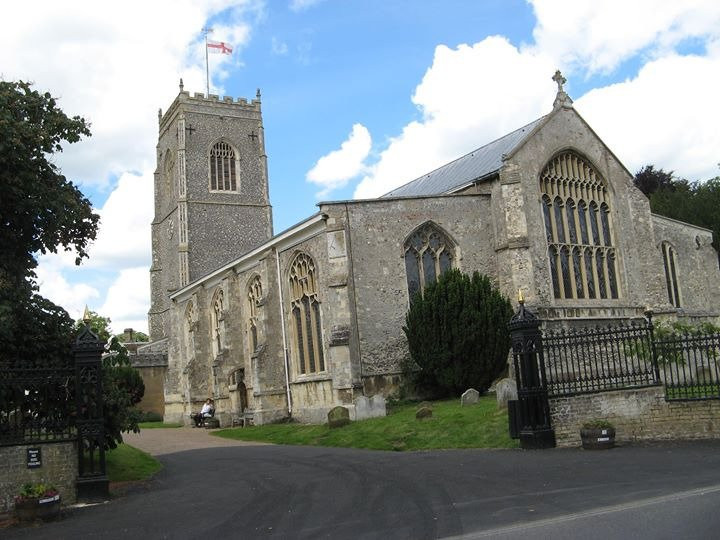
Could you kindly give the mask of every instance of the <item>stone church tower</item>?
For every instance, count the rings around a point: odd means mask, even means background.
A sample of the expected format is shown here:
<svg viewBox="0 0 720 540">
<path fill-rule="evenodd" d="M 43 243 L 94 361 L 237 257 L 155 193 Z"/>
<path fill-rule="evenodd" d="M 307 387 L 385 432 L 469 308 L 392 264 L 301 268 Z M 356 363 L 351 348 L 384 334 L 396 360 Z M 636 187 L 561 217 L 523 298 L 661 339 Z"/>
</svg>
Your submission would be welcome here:
<svg viewBox="0 0 720 540">
<path fill-rule="evenodd" d="M 157 148 L 157 166 L 154 176 L 155 213 L 152 225 L 151 307 L 149 313 L 150 340 L 157 341 L 168 337 L 170 295 L 174 292 L 261 244 L 272 236 L 272 215 L 269 201 L 267 167 L 259 90 L 256 98 L 249 103 L 243 97 L 235 101 L 230 97 L 219 99 L 217 95 L 191 94 L 183 90 L 182 79 L 179 94 L 165 113 L 159 112 L 159 132 Z"/>
</svg>

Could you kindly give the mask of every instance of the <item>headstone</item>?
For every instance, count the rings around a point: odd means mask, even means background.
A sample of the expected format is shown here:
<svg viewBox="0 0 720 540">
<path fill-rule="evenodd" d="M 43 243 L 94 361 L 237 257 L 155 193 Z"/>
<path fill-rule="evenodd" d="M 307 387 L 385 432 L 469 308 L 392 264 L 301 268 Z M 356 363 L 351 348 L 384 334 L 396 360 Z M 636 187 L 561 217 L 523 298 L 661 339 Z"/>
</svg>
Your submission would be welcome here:
<svg viewBox="0 0 720 540">
<path fill-rule="evenodd" d="M 384 397 L 380 395 L 376 395 L 370 397 L 360 396 L 354 400 L 355 408 L 355 420 L 363 420 L 369 418 L 386 416 L 386 402 Z"/>
<path fill-rule="evenodd" d="M 510 400 L 517 400 L 517 385 L 515 380 L 510 378 L 504 378 L 497 382 L 495 389 L 498 408 L 507 408 L 507 402 Z"/>
<path fill-rule="evenodd" d="M 427 407 L 422 407 L 417 410 L 416 415 L 416 419 L 421 420 L 429 418 L 431 418 L 433 413 L 432 409 Z"/>
<path fill-rule="evenodd" d="M 480 394 L 476 389 L 470 388 L 463 393 L 461 397 L 461 406 L 472 405 L 478 403 Z"/>
<path fill-rule="evenodd" d="M 327 419 L 328 417 L 328 424 L 330 428 L 336 428 L 344 426 L 350 423 L 349 411 L 346 407 L 340 406 L 336 406 L 328 412 Z"/>
<path fill-rule="evenodd" d="M 418 404 L 418 410 L 422 408 L 427 408 L 431 410 L 433 409 L 433 407 L 432 402 L 427 401 L 423 401 Z"/>
</svg>

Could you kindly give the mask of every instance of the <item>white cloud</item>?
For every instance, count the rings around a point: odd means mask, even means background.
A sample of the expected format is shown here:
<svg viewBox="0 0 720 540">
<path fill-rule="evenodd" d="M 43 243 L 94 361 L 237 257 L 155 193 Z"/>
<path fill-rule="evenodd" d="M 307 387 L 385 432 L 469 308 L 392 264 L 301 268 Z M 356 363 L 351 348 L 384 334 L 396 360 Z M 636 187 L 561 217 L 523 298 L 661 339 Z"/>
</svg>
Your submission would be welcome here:
<svg viewBox="0 0 720 540">
<path fill-rule="evenodd" d="M 357 123 L 353 125 L 352 130 L 347 139 L 341 144 L 340 149 L 332 151 L 319 159 L 311 170 L 305 175 L 308 181 L 323 187 L 322 191 L 318 193 L 318 197 L 324 197 L 332 190 L 345 185 L 347 181 L 361 174 L 365 168 L 364 161 L 370 152 L 372 141 L 369 131 L 361 124 Z"/>
<path fill-rule="evenodd" d="M 652 164 L 693 180 L 705 180 L 718 174 L 717 165 L 720 146 L 720 131 L 717 127 L 717 121 L 720 116 L 720 103 L 717 98 L 720 85 L 720 51 L 714 50 L 708 57 L 671 55 L 646 64 L 633 79 L 589 92 L 576 101 L 575 106 L 633 174 L 643 165 Z"/>
<path fill-rule="evenodd" d="M 416 89 L 412 99 L 422 114 L 422 120 L 412 122 L 405 126 L 399 136 L 392 138 L 376 164 L 372 166 L 369 174 L 362 179 L 355 192 L 357 198 L 376 197 L 531 121 L 550 110 L 552 102 L 554 84 L 551 79 L 555 66 L 549 58 L 534 51 L 518 49 L 501 36 L 491 36 L 472 46 L 462 45 L 453 50 L 443 45 L 436 47 L 433 63 Z"/>
<path fill-rule="evenodd" d="M 325 0 L 290 0 L 290 10 L 297 12 L 302 11 L 310 8 L 324 1 Z"/>
<path fill-rule="evenodd" d="M 62 273 L 67 266 L 73 264 L 74 254 L 71 259 L 68 254 L 62 255 L 49 254 L 39 257 L 39 265 L 36 271 L 40 294 L 58 305 L 62 306 L 70 315 L 75 320 L 81 317 L 84 307 L 100 297 L 99 290 L 87 284 L 70 284 Z"/>
<path fill-rule="evenodd" d="M 183 77 L 188 91 L 203 91 L 205 87 L 204 51 L 201 27 L 209 17 L 227 9 L 227 23 L 216 27 L 213 36 L 233 43 L 238 51 L 249 41 L 250 29 L 244 18 L 259 9 L 257 1 L 207 0 L 170 0 L 147 2 L 102 3 L 86 0 L 68 4 L 49 1 L 37 2 L 13 2 L 3 6 L 3 15 L 0 19 L 0 64 L 3 78 L 32 80 L 38 90 L 47 90 L 60 98 L 60 106 L 70 115 L 79 114 L 91 122 L 93 137 L 83 142 L 68 147 L 57 161 L 68 178 L 87 184 L 104 185 L 110 176 L 129 170 L 148 170 L 153 166 L 158 107 L 168 106 L 176 92 L 179 78 Z M 222 80 L 227 66 L 239 57 L 236 53 L 231 56 L 213 55 L 215 82 Z"/>
<path fill-rule="evenodd" d="M 272 37 L 271 42 L 271 49 L 272 53 L 279 56 L 286 55 L 288 52 L 288 47 L 286 43 L 280 40 L 275 37 Z"/>
<path fill-rule="evenodd" d="M 150 224 L 153 218 L 153 175 L 149 171 L 140 176 L 125 172 L 119 179 L 117 186 L 106 201 L 102 209 L 98 210 L 101 220 L 97 239 L 89 249 L 89 259 L 84 263 L 84 267 L 126 267 L 149 263 L 151 256 Z"/>
<path fill-rule="evenodd" d="M 574 0 L 570 2 L 559 2 L 555 0 L 531 0 L 538 20 L 534 33 L 537 48 L 556 59 L 560 65 L 578 67 L 589 72 L 612 70 L 625 60 L 641 52 L 652 58 L 666 54 L 678 44 L 689 37 L 718 36 L 720 31 L 720 4 L 715 0 L 690 0 L 679 2 L 675 0 L 606 0 L 602 2 L 595 0 Z"/>
<path fill-rule="evenodd" d="M 147 333 L 147 320 L 148 300 L 150 296 L 149 273 L 149 266 L 133 268 L 128 268 L 121 271 L 117 279 L 109 288 L 105 302 L 98 310 L 101 315 L 111 318 L 111 327 L 115 333 L 120 333 L 126 328 L 131 328 Z"/>
</svg>

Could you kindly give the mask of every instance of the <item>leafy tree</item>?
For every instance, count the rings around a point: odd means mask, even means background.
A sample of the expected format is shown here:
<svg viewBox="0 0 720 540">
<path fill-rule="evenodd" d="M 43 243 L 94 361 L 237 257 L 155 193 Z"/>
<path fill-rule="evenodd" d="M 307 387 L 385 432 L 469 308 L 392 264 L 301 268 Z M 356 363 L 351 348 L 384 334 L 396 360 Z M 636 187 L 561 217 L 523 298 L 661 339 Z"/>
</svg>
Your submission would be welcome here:
<svg viewBox="0 0 720 540">
<path fill-rule="evenodd" d="M 655 169 L 653 165 L 646 165 L 639 170 L 635 175 L 634 180 L 635 185 L 648 197 L 659 189 L 664 188 L 671 188 L 674 182 L 674 171 L 666 172 L 662 169 Z"/>
<path fill-rule="evenodd" d="M 436 398 L 457 395 L 471 386 L 483 394 L 505 368 L 511 342 L 507 325 L 513 313 L 510 303 L 492 284 L 489 278 L 476 272 L 471 277 L 456 270 L 450 270 L 414 297 L 406 317 L 406 323 L 403 328 L 408 340 L 412 362 L 404 367 L 404 372 L 416 389 L 429 397 Z"/>
<path fill-rule="evenodd" d="M 0 81 L 0 209 L 0 323 L 0 364 L 35 363 L 50 363 L 67 356 L 72 342 L 72 321 L 64 310 L 37 294 L 34 279 L 37 253 L 55 252 L 60 248 L 77 251 L 76 264 L 87 255 L 86 247 L 95 237 L 99 217 L 93 213 L 90 203 L 74 185 L 64 177 L 52 160 L 54 154 L 61 151 L 64 143 L 74 143 L 91 134 L 83 118 L 66 116 L 49 93 L 42 94 L 32 89 L 30 83 Z"/>
<path fill-rule="evenodd" d="M 128 332 L 127 329 L 121 334 L 116 335 L 120 342 L 124 343 L 129 342 L 149 342 L 149 336 L 143 332 L 134 330 L 132 332 Z"/>
</svg>

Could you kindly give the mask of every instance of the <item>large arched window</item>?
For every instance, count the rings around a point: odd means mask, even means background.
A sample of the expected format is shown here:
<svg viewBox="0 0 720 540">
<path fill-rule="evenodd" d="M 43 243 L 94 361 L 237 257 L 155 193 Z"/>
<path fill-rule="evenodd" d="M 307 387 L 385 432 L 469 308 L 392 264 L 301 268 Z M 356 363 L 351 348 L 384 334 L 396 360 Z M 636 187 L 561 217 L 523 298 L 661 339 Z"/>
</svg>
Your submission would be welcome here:
<svg viewBox="0 0 720 540">
<path fill-rule="evenodd" d="M 615 299 L 619 297 L 616 256 L 613 240 L 610 203 L 607 186 L 604 181 L 587 161 L 573 152 L 567 150 L 551 160 L 540 175 L 541 204 L 548 249 L 549 266 L 554 297 L 558 299 Z"/>
<path fill-rule="evenodd" d="M 661 246 L 668 297 L 669 302 L 675 307 L 681 307 L 680 294 L 677 277 L 677 262 L 675 249 L 667 242 L 663 242 Z"/>
<path fill-rule="evenodd" d="M 455 260 L 455 249 L 454 244 L 443 230 L 432 222 L 427 222 L 419 227 L 409 236 L 404 245 L 404 256 L 408 289 L 410 300 L 419 291 L 423 290 L 428 285 L 436 280 L 439 275 L 452 268 Z"/>
<path fill-rule="evenodd" d="M 295 348 L 295 355 L 299 374 L 307 374 L 325 371 L 325 365 L 322 342 L 322 328 L 318 297 L 317 275 L 314 262 L 311 257 L 304 253 L 299 253 L 291 264 L 289 277 L 292 320 L 292 326 Z"/>
<path fill-rule="evenodd" d="M 215 356 L 219 355 L 222 352 L 224 344 L 224 294 L 222 289 L 218 289 L 213 297 L 211 313 L 211 332 L 213 351 Z"/>
<path fill-rule="evenodd" d="M 213 145 L 210 151 L 209 158 L 209 165 L 210 187 L 210 191 L 237 191 L 237 184 L 238 166 L 236 153 L 232 146 L 226 142 L 220 141 Z"/>
<path fill-rule="evenodd" d="M 248 330 L 250 349 L 251 353 L 256 351 L 258 346 L 258 312 L 262 295 L 262 288 L 261 281 L 259 276 L 256 276 L 250 280 L 248 287 Z"/>
</svg>

